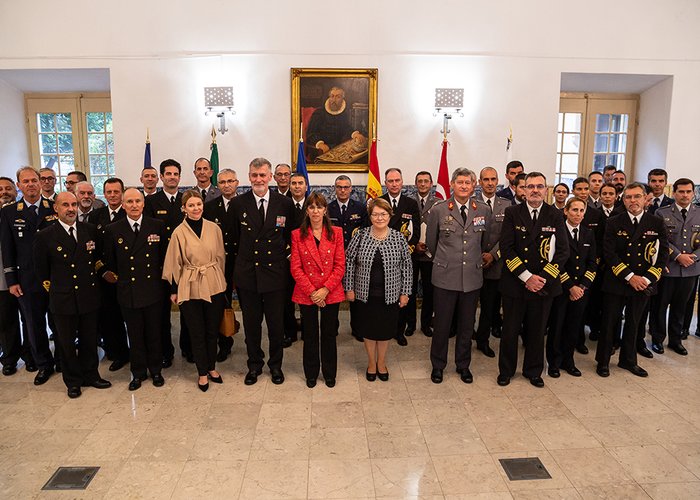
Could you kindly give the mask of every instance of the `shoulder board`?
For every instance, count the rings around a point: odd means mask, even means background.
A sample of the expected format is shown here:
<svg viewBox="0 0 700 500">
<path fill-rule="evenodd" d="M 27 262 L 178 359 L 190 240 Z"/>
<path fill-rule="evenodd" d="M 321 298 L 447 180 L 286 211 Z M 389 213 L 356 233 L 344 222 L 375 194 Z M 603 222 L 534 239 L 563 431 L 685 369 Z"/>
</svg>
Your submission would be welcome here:
<svg viewBox="0 0 700 500">
<path fill-rule="evenodd" d="M 24 203 L 22 202 L 18 202 L 17 205 L 17 210 L 20 211 L 24 209 Z"/>
</svg>

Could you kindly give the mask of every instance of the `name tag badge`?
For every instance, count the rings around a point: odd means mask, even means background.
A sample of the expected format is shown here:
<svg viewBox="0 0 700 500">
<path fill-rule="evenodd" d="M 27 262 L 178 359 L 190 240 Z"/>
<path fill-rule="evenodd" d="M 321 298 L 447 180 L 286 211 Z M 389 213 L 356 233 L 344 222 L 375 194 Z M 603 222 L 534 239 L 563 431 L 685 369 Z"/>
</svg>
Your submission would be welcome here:
<svg viewBox="0 0 700 500">
<path fill-rule="evenodd" d="M 586 247 L 590 247 L 590 244 L 586 243 L 584 243 L 583 246 Z"/>
<path fill-rule="evenodd" d="M 157 210 L 157 215 L 166 215 L 168 213 L 167 210 Z"/>
<path fill-rule="evenodd" d="M 286 227 L 286 217 L 284 216 L 277 216 L 276 219 L 276 227 Z"/>
</svg>

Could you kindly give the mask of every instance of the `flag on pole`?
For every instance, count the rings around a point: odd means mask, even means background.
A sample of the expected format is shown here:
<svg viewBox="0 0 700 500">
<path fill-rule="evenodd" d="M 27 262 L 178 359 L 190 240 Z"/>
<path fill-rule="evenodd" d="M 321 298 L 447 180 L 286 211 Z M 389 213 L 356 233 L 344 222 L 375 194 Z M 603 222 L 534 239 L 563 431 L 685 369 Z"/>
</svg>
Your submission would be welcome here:
<svg viewBox="0 0 700 500">
<path fill-rule="evenodd" d="M 443 140 L 441 158 L 438 172 L 436 190 L 436 197 L 446 201 L 450 196 L 450 181 L 448 169 L 447 154 L 448 141 L 445 137 Z"/>
<path fill-rule="evenodd" d="M 300 132 L 296 170 L 296 172 L 302 174 L 305 179 L 307 188 L 306 193 L 307 197 L 310 193 L 310 185 L 308 173 L 305 156 L 303 138 Z M 300 131 L 304 128 L 302 127 L 304 126 L 300 127 Z"/>
<path fill-rule="evenodd" d="M 366 190 L 368 199 L 373 199 L 382 196 L 382 189 L 380 181 L 379 163 L 378 162 L 377 149 L 376 130 L 375 132 L 370 149 L 369 168 L 367 187 Z"/>
<path fill-rule="evenodd" d="M 219 164 L 218 147 L 216 143 L 216 131 L 212 125 L 212 130 L 211 134 L 212 140 L 210 148 L 211 149 L 210 164 L 213 171 L 211 182 L 213 186 L 217 186 L 217 179 L 219 171 Z"/>
<path fill-rule="evenodd" d="M 513 138 L 512 127 L 509 127 L 509 134 L 507 138 L 506 153 L 506 164 L 510 162 L 511 161 L 513 156 L 512 152 Z"/>
<path fill-rule="evenodd" d="M 147 136 L 145 145 L 144 160 L 144 168 L 153 166 L 152 165 L 151 155 L 150 134 L 148 128 L 147 131 Z"/>
</svg>

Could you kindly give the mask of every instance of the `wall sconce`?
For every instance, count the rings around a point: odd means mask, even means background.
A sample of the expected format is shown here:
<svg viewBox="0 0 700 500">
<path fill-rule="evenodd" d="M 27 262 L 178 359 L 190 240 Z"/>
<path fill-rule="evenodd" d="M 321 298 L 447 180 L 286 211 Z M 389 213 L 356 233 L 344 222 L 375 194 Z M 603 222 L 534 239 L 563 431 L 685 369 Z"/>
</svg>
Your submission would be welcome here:
<svg viewBox="0 0 700 500">
<path fill-rule="evenodd" d="M 228 130 L 226 127 L 226 112 L 231 115 L 235 114 L 233 107 L 233 91 L 232 87 L 204 87 L 205 99 L 205 106 L 206 110 L 205 115 L 215 114 L 219 121 L 219 133 L 223 135 Z"/>
<path fill-rule="evenodd" d="M 445 139 L 450 131 L 448 127 L 449 120 L 452 119 L 452 112 L 461 117 L 465 115 L 460 111 L 463 107 L 464 93 L 464 88 L 435 88 L 435 109 L 433 116 L 443 113 L 443 127 L 441 131 Z"/>
</svg>

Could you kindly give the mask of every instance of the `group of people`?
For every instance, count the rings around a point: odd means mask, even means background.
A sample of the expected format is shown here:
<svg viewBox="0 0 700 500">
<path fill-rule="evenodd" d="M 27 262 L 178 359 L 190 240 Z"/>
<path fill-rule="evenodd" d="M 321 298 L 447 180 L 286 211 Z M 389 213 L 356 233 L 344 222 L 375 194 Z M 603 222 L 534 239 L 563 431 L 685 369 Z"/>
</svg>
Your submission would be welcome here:
<svg viewBox="0 0 700 500">
<path fill-rule="evenodd" d="M 536 387 L 544 386 L 545 357 L 549 377 L 582 376 L 575 363 L 575 352 L 586 353 L 584 324 L 597 344 L 597 374 L 608 377 L 611 357 L 619 347 L 619 366 L 641 377 L 648 373 L 637 364 L 637 355 L 653 357 L 645 342 L 647 317 L 654 352 L 664 354 L 664 345 L 681 355 L 688 354 L 681 342 L 688 334 L 700 272 L 700 209 L 693 204 L 695 183 L 685 178 L 673 182 L 673 199 L 664 194 L 668 175 L 661 169 L 650 171 L 648 184 L 627 183 L 623 173 L 613 167 L 573 180 L 571 199 L 566 183 L 553 187 L 554 203 L 547 204 L 547 178 L 539 172 L 524 173 L 522 162 L 510 162 L 506 168 L 507 186 L 498 192 L 498 171 L 488 166 L 478 173 L 460 167 L 451 174 L 451 197 L 444 201 L 434 198 L 432 174 L 424 170 L 415 175 L 416 195 L 404 194 L 402 170 L 390 167 L 385 173 L 386 194 L 365 203 L 351 198 L 351 178 L 341 174 L 334 182 L 335 198 L 329 201 L 320 192 L 310 191 L 304 176 L 282 163 L 273 168 L 265 158 L 253 158 L 247 171 L 251 189 L 239 194 L 237 172 L 223 168 L 212 185 L 213 170 L 205 157 L 194 161 L 195 188 L 180 192 L 181 165 L 172 158 L 142 170 L 140 188 L 127 188 L 119 178 L 108 178 L 103 185 L 106 204 L 98 208 L 94 188 L 81 172 L 72 172 L 65 179 L 65 191 L 55 194 L 56 174 L 50 169 L 19 168 L 16 181 L 0 177 L 0 246 L 3 272 L 0 276 L 0 343 L 4 376 L 15 374 L 20 357 L 38 386 L 60 371 L 70 398 L 80 397 L 82 387 L 110 388 L 98 371 L 98 345 L 103 347 L 112 372 L 130 364 L 129 390 L 138 390 L 149 376 L 156 387 L 164 385 L 163 369 L 171 366 L 175 355 L 170 320 L 173 303 L 180 307 L 180 349 L 186 360 L 196 365 L 199 390 L 224 381 L 215 366 L 230 354 L 234 340 L 220 332 L 225 309 L 231 307 L 234 290 L 240 303 L 247 356 L 246 386 L 255 384 L 263 371 L 262 322 L 266 321 L 268 340 L 267 364 L 273 384 L 284 383 L 283 354 L 302 331 L 304 376 L 308 387 L 315 387 L 320 373 L 327 387 L 336 385 L 339 304 L 349 301 L 351 334 L 365 345 L 367 356 L 366 380 L 389 380 L 387 353 L 392 339 L 404 347 L 417 328 L 416 292 L 422 287 L 421 331 L 430 338 L 431 381 L 441 383 L 448 364 L 449 338 L 455 337 L 455 369 L 464 383 L 472 383 L 471 363 L 472 341 L 485 356 L 496 357 L 489 339 L 500 338 L 498 385 L 507 385 L 516 372 L 519 336 L 524 346 L 522 373 Z M 56 345 L 51 352 L 47 320 Z"/>
</svg>

